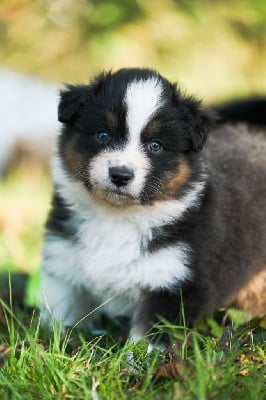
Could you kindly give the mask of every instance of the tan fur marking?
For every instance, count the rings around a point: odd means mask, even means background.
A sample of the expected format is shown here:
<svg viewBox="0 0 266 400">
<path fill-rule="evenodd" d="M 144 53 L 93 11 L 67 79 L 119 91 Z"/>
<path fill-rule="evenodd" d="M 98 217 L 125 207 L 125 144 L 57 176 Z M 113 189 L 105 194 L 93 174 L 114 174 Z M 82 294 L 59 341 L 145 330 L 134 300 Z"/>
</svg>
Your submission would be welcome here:
<svg viewBox="0 0 266 400">
<path fill-rule="evenodd" d="M 106 115 L 106 121 L 108 126 L 105 128 L 111 128 L 111 131 L 116 129 L 118 124 L 117 118 L 116 115 L 115 115 L 111 112 L 107 112 Z"/>
<path fill-rule="evenodd" d="M 256 274 L 243 289 L 241 289 L 237 296 L 236 300 L 237 302 L 237 306 L 242 309 L 247 310 L 251 312 L 253 316 L 261 316 L 266 315 L 266 269 L 263 270 Z"/>
<path fill-rule="evenodd" d="M 81 157 L 77 151 L 75 149 L 76 142 L 77 138 L 73 137 L 72 139 L 68 141 L 64 150 L 64 160 L 67 167 L 72 174 L 76 176 L 79 175 L 82 163 L 82 161 Z"/>
<path fill-rule="evenodd" d="M 152 121 L 148 123 L 147 127 L 145 129 L 145 139 L 147 140 L 149 140 L 155 137 L 153 136 L 156 135 L 160 132 L 160 126 L 161 128 L 159 121 L 153 120 Z"/>
<path fill-rule="evenodd" d="M 171 193 L 174 193 L 186 183 L 191 173 L 191 171 L 188 163 L 184 157 L 183 157 L 180 162 L 177 174 L 176 173 L 168 178 L 165 185 L 167 191 Z"/>
</svg>

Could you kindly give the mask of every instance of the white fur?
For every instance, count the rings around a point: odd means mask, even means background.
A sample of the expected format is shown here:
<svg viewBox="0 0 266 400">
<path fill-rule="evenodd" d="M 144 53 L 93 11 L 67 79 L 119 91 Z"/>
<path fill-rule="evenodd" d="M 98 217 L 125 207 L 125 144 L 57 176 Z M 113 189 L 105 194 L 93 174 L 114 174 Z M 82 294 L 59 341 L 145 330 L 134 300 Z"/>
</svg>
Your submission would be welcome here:
<svg viewBox="0 0 266 400">
<path fill-rule="evenodd" d="M 156 77 L 151 78 L 146 80 L 136 80 L 132 82 L 128 85 L 125 97 L 125 102 L 127 109 L 127 115 L 126 119 L 129 131 L 130 136 L 137 139 L 139 137 L 142 130 L 147 124 L 150 120 L 154 114 L 160 107 L 162 104 L 162 90 L 163 90 L 161 81 Z"/>
<path fill-rule="evenodd" d="M 116 295 L 122 295 L 131 290 L 135 291 L 139 288 L 155 289 L 164 288 L 170 288 L 175 281 L 182 281 L 189 277 L 188 265 L 190 249 L 186 244 L 181 242 L 178 246 L 170 246 L 151 254 L 142 254 L 143 236 L 148 233 L 142 231 L 141 226 L 136 226 L 126 219 L 118 221 L 112 217 L 107 220 L 96 214 L 92 214 L 88 219 L 79 222 L 79 228 L 78 232 L 79 240 L 76 244 L 68 240 L 51 236 L 45 246 L 46 266 L 46 271 L 58 276 L 63 276 L 67 270 L 65 279 L 77 287 L 88 287 L 95 297 L 110 297 Z"/>
<path fill-rule="evenodd" d="M 52 322 L 52 317 L 57 321 L 61 321 L 65 326 L 69 326 L 73 325 L 94 308 L 94 304 L 90 303 L 88 296 L 85 299 L 82 291 L 73 285 L 70 285 L 68 281 L 64 279 L 56 277 L 44 268 L 42 271 L 42 309 L 41 311 L 42 319 L 47 325 L 51 326 Z M 55 259 L 53 259 L 52 263 L 45 263 L 43 264 L 55 267 L 60 264 L 56 264 Z M 63 261 L 65 264 L 65 259 L 61 260 L 59 258 L 58 263 Z M 62 258 L 62 254 L 58 253 Z"/>
</svg>

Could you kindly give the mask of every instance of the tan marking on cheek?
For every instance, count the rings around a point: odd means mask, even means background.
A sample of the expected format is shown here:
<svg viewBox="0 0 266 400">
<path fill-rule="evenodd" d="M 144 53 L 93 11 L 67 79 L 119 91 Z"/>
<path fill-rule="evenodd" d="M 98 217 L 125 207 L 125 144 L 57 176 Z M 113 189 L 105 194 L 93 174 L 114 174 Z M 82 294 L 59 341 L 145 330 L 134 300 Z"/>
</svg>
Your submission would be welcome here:
<svg viewBox="0 0 266 400">
<path fill-rule="evenodd" d="M 80 154 L 76 151 L 75 146 L 76 148 L 77 137 L 74 136 L 73 138 L 68 141 L 63 151 L 63 157 L 65 164 L 70 172 L 74 175 L 78 175 L 81 171 L 82 162 L 82 158 Z"/>
<path fill-rule="evenodd" d="M 167 179 L 165 185 L 165 187 L 168 193 L 174 193 L 185 184 L 188 180 L 190 176 L 191 172 L 191 170 L 188 163 L 184 157 L 181 160 L 177 173 L 171 174 Z"/>
<path fill-rule="evenodd" d="M 106 114 L 106 118 L 107 126 L 106 128 L 111 128 L 111 131 L 116 129 L 118 124 L 118 123 L 116 115 L 111 112 L 107 112 Z"/>
<path fill-rule="evenodd" d="M 253 316 L 262 316 L 266 314 L 266 268 L 265 268 L 254 276 L 245 287 L 241 289 L 236 298 L 237 306 L 244 310 L 250 311 Z"/>
</svg>

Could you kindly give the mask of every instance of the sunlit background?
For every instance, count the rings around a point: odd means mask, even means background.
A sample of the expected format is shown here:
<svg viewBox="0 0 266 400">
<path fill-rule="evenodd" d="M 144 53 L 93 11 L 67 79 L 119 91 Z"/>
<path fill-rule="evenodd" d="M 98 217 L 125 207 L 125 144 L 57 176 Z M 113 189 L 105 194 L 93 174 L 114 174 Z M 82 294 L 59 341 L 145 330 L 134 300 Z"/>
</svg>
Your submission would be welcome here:
<svg viewBox="0 0 266 400">
<path fill-rule="evenodd" d="M 43 226 L 48 209 L 51 190 L 48 159 L 51 149 L 47 144 L 52 142 L 57 130 L 56 113 L 57 86 L 63 82 L 87 82 L 89 78 L 100 71 L 133 66 L 144 66 L 157 69 L 168 78 L 178 82 L 183 89 L 202 98 L 208 103 L 255 93 L 266 94 L 266 0 L 153 0 L 1 0 L 0 5 L 0 84 L 1 88 L 0 113 L 0 171 L 1 175 L 0 190 L 0 270 L 18 270 L 32 273 L 39 269 Z"/>
</svg>

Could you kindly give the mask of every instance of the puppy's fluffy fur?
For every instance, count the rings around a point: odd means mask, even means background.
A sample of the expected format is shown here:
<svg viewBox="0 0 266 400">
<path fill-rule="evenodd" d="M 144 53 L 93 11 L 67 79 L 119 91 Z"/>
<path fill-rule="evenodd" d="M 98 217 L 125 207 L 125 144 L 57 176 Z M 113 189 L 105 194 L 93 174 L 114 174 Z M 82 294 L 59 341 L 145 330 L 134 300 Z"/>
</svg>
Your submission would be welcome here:
<svg viewBox="0 0 266 400">
<path fill-rule="evenodd" d="M 252 308 L 254 312 L 265 313 L 265 308 L 266 225 L 266 138 L 263 132 L 249 130 L 246 125 L 222 125 L 214 130 L 215 116 L 192 97 L 183 96 L 175 85 L 170 83 L 155 71 L 143 69 L 124 69 L 114 73 L 101 74 L 88 85 L 69 86 L 62 92 L 59 107 L 59 119 L 63 125 L 53 163 L 54 193 L 52 207 L 48 220 L 42 268 L 43 321 L 49 321 L 52 313 L 56 320 L 64 319 L 64 325 L 72 325 L 91 312 L 92 319 L 97 313 L 95 309 L 100 306 L 109 316 L 128 316 L 131 321 L 131 337 L 135 340 L 142 337 L 155 325 L 160 317 L 179 324 L 181 297 L 184 308 L 186 322 L 192 324 L 204 314 L 238 299 L 242 306 Z M 255 301 L 250 301 L 252 294 L 246 295 L 243 288 L 260 277 L 261 293 L 253 289 Z M 210 140 L 205 144 L 210 129 Z"/>
</svg>

